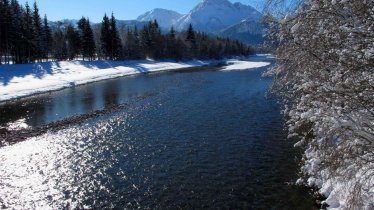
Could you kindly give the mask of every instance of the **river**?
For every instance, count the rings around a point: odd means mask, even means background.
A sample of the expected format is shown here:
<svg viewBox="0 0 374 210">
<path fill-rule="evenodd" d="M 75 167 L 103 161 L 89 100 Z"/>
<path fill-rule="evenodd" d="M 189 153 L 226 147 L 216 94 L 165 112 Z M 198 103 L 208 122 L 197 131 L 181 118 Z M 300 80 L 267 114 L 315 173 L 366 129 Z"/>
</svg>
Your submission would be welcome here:
<svg viewBox="0 0 374 210">
<path fill-rule="evenodd" d="M 0 149 L 0 208 L 31 209 L 118 208 L 137 209 L 314 209 L 314 200 L 308 189 L 293 184 L 297 179 L 299 152 L 293 148 L 294 141 L 287 139 L 287 135 L 276 99 L 263 97 L 271 83 L 271 78 L 261 78 L 266 67 L 253 70 L 222 72 L 215 69 L 200 71 L 181 71 L 133 76 L 99 82 L 26 98 L 17 102 L 0 105 L 0 125 L 5 126 L 21 119 L 29 126 L 37 127 L 64 119 L 117 105 L 123 105 L 119 109 L 66 126 Z"/>
</svg>

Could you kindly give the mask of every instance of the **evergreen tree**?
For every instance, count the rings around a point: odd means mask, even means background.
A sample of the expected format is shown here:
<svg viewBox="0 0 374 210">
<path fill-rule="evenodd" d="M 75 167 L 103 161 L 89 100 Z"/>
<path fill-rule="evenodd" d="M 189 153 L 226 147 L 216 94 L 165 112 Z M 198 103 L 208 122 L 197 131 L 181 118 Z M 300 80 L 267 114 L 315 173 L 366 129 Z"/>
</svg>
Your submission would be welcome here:
<svg viewBox="0 0 374 210">
<path fill-rule="evenodd" d="M 5 63 L 9 63 L 11 61 L 9 61 L 10 47 L 11 47 L 10 42 L 10 34 L 11 20 L 10 5 L 8 0 L 1 0 L 2 4 L 0 5 L 2 8 L 1 10 L 2 14 L 1 29 L 0 27 L 1 33 L 1 46 L 2 50 L 1 51 L 4 56 L 4 61 Z"/>
<path fill-rule="evenodd" d="M 67 56 L 69 60 L 74 60 L 80 52 L 81 41 L 80 38 L 78 31 L 70 24 L 67 27 L 66 31 L 67 49 Z"/>
<path fill-rule="evenodd" d="M 96 49 L 96 47 L 94 39 L 93 33 L 89 19 L 87 19 L 87 21 L 85 33 L 86 36 L 85 37 L 87 45 L 87 54 L 90 59 L 91 60 L 95 59 Z"/>
<path fill-rule="evenodd" d="M 141 59 L 145 58 L 144 52 L 142 50 L 142 46 L 140 41 L 139 34 L 137 27 L 135 26 L 134 30 L 128 29 L 126 38 L 125 47 L 124 46 L 125 52 L 125 57 L 129 59 Z"/>
<path fill-rule="evenodd" d="M 78 23 L 78 27 L 80 31 L 80 37 L 82 49 L 82 51 L 83 61 L 85 58 L 89 58 L 89 60 L 93 60 L 95 56 L 96 48 L 94 39 L 93 34 L 92 28 L 91 28 L 89 19 L 82 17 Z"/>
<path fill-rule="evenodd" d="M 166 51 L 165 54 L 167 58 L 172 58 L 177 59 L 177 53 L 178 49 L 176 48 L 177 46 L 176 33 L 174 27 L 172 26 L 170 30 L 168 35 L 167 35 L 165 51 Z"/>
<path fill-rule="evenodd" d="M 43 54 L 42 56 L 45 47 L 46 47 L 43 42 L 43 33 L 42 22 L 39 14 L 39 10 L 37 6 L 36 2 L 34 2 L 33 7 L 33 22 L 32 20 L 33 26 L 33 30 L 32 32 L 34 33 L 33 37 L 34 39 L 32 40 L 34 47 L 34 55 L 36 60 L 40 62 L 43 57 Z"/>
<path fill-rule="evenodd" d="M 141 43 L 142 49 L 147 57 L 158 58 L 160 57 L 160 50 L 158 49 L 162 49 L 163 44 L 163 40 L 161 34 L 157 21 L 152 21 L 154 22 L 149 22 L 143 29 L 141 33 Z"/>
<path fill-rule="evenodd" d="M 60 22 L 58 22 L 58 27 L 55 31 L 53 35 L 53 57 L 58 60 L 66 60 L 68 56 L 67 55 L 67 49 L 66 38 L 64 33 L 62 29 L 62 23 Z"/>
<path fill-rule="evenodd" d="M 4 35 L 5 21 L 5 15 L 4 17 L 5 12 L 5 8 L 3 3 L 4 2 L 0 0 L 0 65 L 1 65 L 3 61 L 3 57 L 4 53 L 3 51 L 4 47 L 4 39 L 3 41 Z"/>
<path fill-rule="evenodd" d="M 12 0 L 11 3 L 11 18 L 12 22 L 10 30 L 10 42 L 12 46 L 12 49 L 13 63 L 26 63 L 25 48 L 24 43 L 26 43 L 26 41 L 24 37 L 25 32 L 23 27 L 24 25 L 24 12 L 22 8 L 19 4 L 17 0 Z"/>
<path fill-rule="evenodd" d="M 51 51 L 52 41 L 53 41 L 52 37 L 52 33 L 48 23 L 48 20 L 46 14 L 44 17 L 43 23 L 44 21 L 43 28 L 43 47 L 44 45 L 43 54 L 44 58 L 48 59 Z"/>
<path fill-rule="evenodd" d="M 112 14 L 110 21 L 110 28 L 111 46 L 111 54 L 110 58 L 113 59 L 117 59 L 121 57 L 121 50 L 122 48 L 121 41 L 117 27 L 116 22 L 116 20 L 113 13 Z"/>
<path fill-rule="evenodd" d="M 187 31 L 186 41 L 187 41 L 192 44 L 196 44 L 196 41 L 195 32 L 193 28 L 192 24 L 190 24 Z"/>
<path fill-rule="evenodd" d="M 189 46 L 188 53 L 189 51 L 189 57 L 192 58 L 196 56 L 197 45 L 196 44 L 196 37 L 195 32 L 193 28 L 192 24 L 190 24 L 187 31 L 186 40 Z"/>
<path fill-rule="evenodd" d="M 35 52 L 35 34 L 33 25 L 33 21 L 32 12 L 27 2 L 26 3 L 25 7 L 24 24 L 24 32 L 25 32 L 24 36 L 26 55 L 26 62 L 28 63 L 32 62 L 35 58 L 34 54 Z"/>
<path fill-rule="evenodd" d="M 101 51 L 102 55 L 105 59 L 109 59 L 107 58 L 110 57 L 110 53 L 112 52 L 112 45 L 110 25 L 110 21 L 107 15 L 105 14 L 103 18 L 102 24 L 101 27 L 101 35 L 100 39 L 101 43 Z"/>
<path fill-rule="evenodd" d="M 142 31 L 141 32 L 140 37 L 141 49 L 144 53 L 146 57 L 150 57 L 151 51 L 152 46 L 153 48 L 153 43 L 151 39 L 150 32 L 150 22 L 149 24 L 144 26 Z"/>
</svg>

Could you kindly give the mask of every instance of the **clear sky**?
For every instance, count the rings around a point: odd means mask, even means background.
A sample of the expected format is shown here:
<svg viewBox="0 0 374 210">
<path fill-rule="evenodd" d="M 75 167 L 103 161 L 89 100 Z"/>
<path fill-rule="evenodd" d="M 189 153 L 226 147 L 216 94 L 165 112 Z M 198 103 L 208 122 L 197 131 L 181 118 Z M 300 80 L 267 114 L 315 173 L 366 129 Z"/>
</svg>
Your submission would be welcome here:
<svg viewBox="0 0 374 210">
<path fill-rule="evenodd" d="M 38 4 L 41 15 L 47 14 L 49 20 L 55 21 L 65 19 L 78 19 L 83 16 L 89 17 L 92 22 L 100 22 L 105 12 L 109 14 L 113 11 L 117 19 L 126 20 L 135 19 L 140 15 L 155 8 L 160 8 L 173 10 L 183 14 L 185 14 L 189 11 L 202 0 L 36 0 L 37 4 Z M 232 2 L 240 2 L 254 7 L 259 10 L 261 10 L 261 3 L 265 0 L 229 0 Z M 24 4 L 27 0 L 19 0 L 20 4 Z M 34 0 L 28 0 L 30 5 L 34 4 Z"/>
</svg>

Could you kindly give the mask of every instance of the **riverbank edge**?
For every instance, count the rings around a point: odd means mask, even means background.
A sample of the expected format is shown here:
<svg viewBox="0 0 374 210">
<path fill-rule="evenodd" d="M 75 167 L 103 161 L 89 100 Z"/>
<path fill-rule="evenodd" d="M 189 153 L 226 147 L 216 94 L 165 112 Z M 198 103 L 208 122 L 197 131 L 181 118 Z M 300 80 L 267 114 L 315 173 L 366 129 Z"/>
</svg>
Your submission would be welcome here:
<svg viewBox="0 0 374 210">
<path fill-rule="evenodd" d="M 76 68 L 83 68 L 87 69 L 88 65 L 92 66 L 94 71 L 112 71 L 105 74 L 82 80 L 78 80 L 65 81 L 64 84 L 45 86 L 29 91 L 25 89 L 21 90 L 18 95 L 12 95 L 8 94 L 2 95 L 1 90 L 0 91 L 0 105 L 14 102 L 21 99 L 45 93 L 53 92 L 69 88 L 112 79 L 143 74 L 157 73 L 167 71 L 187 71 L 205 67 L 222 67 L 226 65 L 227 59 L 223 59 L 219 60 L 195 60 L 179 62 L 144 60 L 118 61 L 72 61 L 52 62 L 48 62 L 29 64 L 24 64 L 4 65 L 0 66 L 0 79 L 5 78 L 3 75 L 7 71 L 14 71 L 27 69 L 32 73 L 22 76 L 29 76 L 38 74 L 35 69 L 42 69 L 46 72 L 54 73 L 52 68 L 46 68 L 43 66 L 51 66 L 55 65 L 58 66 L 62 63 L 69 65 L 75 65 Z M 149 64 L 154 64 L 153 68 L 146 69 L 146 68 L 140 70 L 136 65 Z M 171 64 L 169 68 L 160 68 L 158 64 L 162 65 L 165 64 Z M 112 72 L 118 68 L 128 68 L 125 70 L 114 72 Z M 112 66 L 113 62 L 117 64 L 115 67 L 109 68 L 104 68 L 108 66 Z M 31 85 L 24 82 L 26 86 Z M 71 69 L 67 68 L 65 69 L 68 71 Z M 235 58 L 238 59 L 245 59 L 243 58 Z M 39 78 L 40 81 L 44 79 Z M 14 76 L 18 78 L 18 75 Z M 17 93 L 17 90 L 13 91 Z"/>
<path fill-rule="evenodd" d="M 246 56 L 237 56 L 215 60 L 192 60 L 184 61 L 162 60 L 151 60 L 153 59 L 141 60 L 107 61 L 108 60 L 92 61 L 64 61 L 48 62 L 29 64 L 0 65 L 0 105 L 11 103 L 20 99 L 40 94 L 47 93 L 100 81 L 141 74 L 176 71 L 191 71 L 201 68 L 221 67 L 221 69 L 226 71 L 250 69 L 270 65 L 271 55 L 267 54 L 257 54 Z"/>
</svg>

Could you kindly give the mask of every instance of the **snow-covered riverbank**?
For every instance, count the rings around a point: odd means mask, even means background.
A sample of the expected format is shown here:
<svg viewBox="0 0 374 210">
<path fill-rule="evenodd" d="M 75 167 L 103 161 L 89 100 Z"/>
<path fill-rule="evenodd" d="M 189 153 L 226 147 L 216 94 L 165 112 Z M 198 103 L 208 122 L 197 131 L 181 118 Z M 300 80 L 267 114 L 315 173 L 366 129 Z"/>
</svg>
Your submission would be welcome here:
<svg viewBox="0 0 374 210">
<path fill-rule="evenodd" d="M 125 61 L 72 61 L 50 62 L 32 64 L 14 65 L 4 65 L 0 66 L 0 101 L 6 101 L 45 92 L 52 91 L 102 80 L 137 74 L 173 70 L 211 65 L 215 65 L 219 63 L 228 63 L 229 67 L 224 67 L 223 70 L 238 70 L 254 68 L 265 66 L 271 64 L 268 62 L 246 61 L 241 61 L 234 59 L 229 60 L 201 61 L 197 60 L 185 62 L 159 61 L 149 60 Z"/>
</svg>

